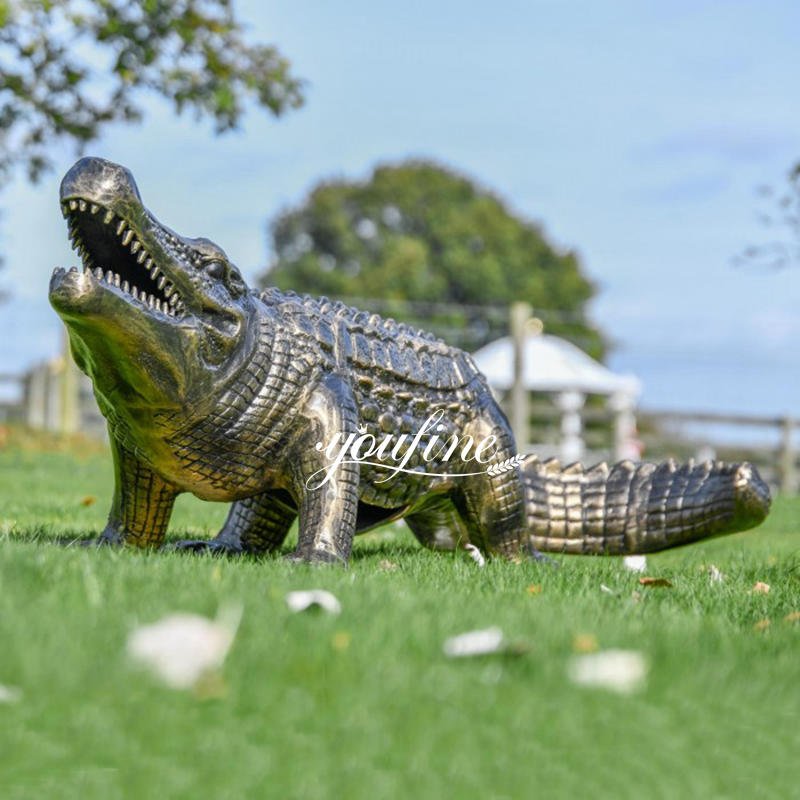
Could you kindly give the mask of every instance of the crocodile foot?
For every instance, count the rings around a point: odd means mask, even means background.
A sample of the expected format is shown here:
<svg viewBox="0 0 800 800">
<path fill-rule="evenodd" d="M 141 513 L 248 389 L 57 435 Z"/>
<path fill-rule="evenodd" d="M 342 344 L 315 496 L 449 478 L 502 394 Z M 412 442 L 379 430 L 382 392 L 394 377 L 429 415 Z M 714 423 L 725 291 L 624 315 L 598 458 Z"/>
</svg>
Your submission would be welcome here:
<svg viewBox="0 0 800 800">
<path fill-rule="evenodd" d="M 187 540 L 181 540 L 168 544 L 164 549 L 172 551 L 190 552 L 198 554 L 208 553 L 213 555 L 238 556 L 243 553 L 242 547 L 236 544 L 217 539 L 191 539 Z"/>
<path fill-rule="evenodd" d="M 528 542 L 524 549 L 523 548 L 525 554 L 529 559 L 552 567 L 553 568 L 560 568 L 560 563 L 552 558 L 544 554 L 535 548 L 532 543 Z"/>
<path fill-rule="evenodd" d="M 79 547 L 89 548 L 112 547 L 122 547 L 124 543 L 123 537 L 116 531 L 111 528 L 107 528 L 98 536 L 90 539 L 80 540 Z"/>
<path fill-rule="evenodd" d="M 332 553 L 322 550 L 301 551 L 296 550 L 282 557 L 291 563 L 317 565 L 346 565 L 346 561 Z"/>
</svg>

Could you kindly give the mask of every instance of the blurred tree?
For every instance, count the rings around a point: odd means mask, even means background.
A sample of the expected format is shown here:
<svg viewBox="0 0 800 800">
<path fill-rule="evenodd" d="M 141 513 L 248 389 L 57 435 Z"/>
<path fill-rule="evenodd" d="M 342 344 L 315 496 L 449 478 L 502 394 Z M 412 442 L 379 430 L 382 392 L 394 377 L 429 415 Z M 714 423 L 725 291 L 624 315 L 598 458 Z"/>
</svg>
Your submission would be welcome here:
<svg viewBox="0 0 800 800">
<path fill-rule="evenodd" d="M 235 16 L 229 0 L 0 0 L 0 182 L 7 180 L 14 166 L 23 166 L 33 181 L 49 166 L 48 148 L 56 140 L 72 140 L 80 146 L 97 138 L 105 126 L 118 121 L 139 121 L 143 112 L 134 99 L 141 90 L 150 89 L 170 100 L 179 114 L 186 108 L 213 119 L 218 133 L 235 128 L 243 115 L 245 98 L 250 97 L 275 115 L 302 104 L 301 83 L 291 74 L 288 61 L 272 46 L 246 43 L 242 26 Z"/>
<path fill-rule="evenodd" d="M 260 283 L 348 300 L 364 299 L 374 310 L 433 330 L 464 347 L 473 348 L 502 333 L 506 325 L 506 305 L 515 300 L 528 301 L 545 323 L 548 331 L 572 339 L 595 357 L 602 357 L 607 347 L 601 333 L 588 322 L 585 310 L 595 291 L 573 252 L 558 252 L 546 241 L 539 226 L 514 216 L 500 199 L 463 176 L 429 161 L 409 161 L 398 165 L 378 166 L 367 182 L 336 180 L 318 184 L 300 207 L 280 214 L 270 227 L 274 260 Z"/>
<path fill-rule="evenodd" d="M 228 0 L 0 0 L 0 188 L 18 166 L 24 169 L 32 182 L 51 166 L 47 151 L 56 141 L 73 141 L 79 150 L 112 123 L 140 121 L 143 113 L 135 98 L 144 90 L 150 90 L 170 100 L 177 113 L 190 109 L 199 117 L 212 117 L 218 134 L 238 127 L 248 97 L 277 116 L 302 104 L 302 83 L 291 74 L 289 62 L 271 45 L 249 44 Z"/>
<path fill-rule="evenodd" d="M 742 266 L 752 265 L 770 269 L 780 269 L 800 263 L 800 162 L 790 170 L 786 187 L 778 192 L 770 186 L 761 186 L 757 190 L 762 206 L 758 213 L 758 220 L 771 234 L 769 240 L 759 244 L 750 245 L 734 257 L 734 264 Z"/>
</svg>

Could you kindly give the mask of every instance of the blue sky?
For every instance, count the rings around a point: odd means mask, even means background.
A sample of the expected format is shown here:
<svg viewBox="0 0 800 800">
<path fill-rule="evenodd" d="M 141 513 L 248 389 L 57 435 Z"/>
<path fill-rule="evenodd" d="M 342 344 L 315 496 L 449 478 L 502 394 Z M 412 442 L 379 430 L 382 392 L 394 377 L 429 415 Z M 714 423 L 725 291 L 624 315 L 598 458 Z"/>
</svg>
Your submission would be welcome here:
<svg viewBox="0 0 800 800">
<path fill-rule="evenodd" d="M 144 125 L 114 129 L 86 151 L 122 162 L 134 171 L 147 205 L 176 231 L 215 238 L 251 278 L 268 260 L 265 221 L 288 204 L 298 203 L 316 179 L 333 176 L 363 177 L 377 161 L 395 161 L 411 155 L 440 159 L 500 193 L 518 213 L 541 222 L 554 244 L 575 248 L 600 291 L 591 309 L 596 322 L 617 342 L 611 365 L 639 374 L 645 384 L 644 401 L 649 407 L 724 409 L 770 413 L 800 412 L 800 316 L 797 309 L 800 268 L 770 273 L 732 268 L 730 259 L 748 243 L 766 238 L 756 219 L 758 185 L 778 184 L 800 154 L 800 108 L 798 97 L 800 5 L 793 2 L 554 2 L 352 2 L 337 4 L 245 1 L 235 4 L 254 35 L 277 44 L 309 82 L 306 108 L 277 121 L 255 111 L 247 117 L 242 133 L 215 139 L 209 125 L 185 116 L 176 120 L 162 101 L 148 98 Z M 45 299 L 51 267 L 77 263 L 67 245 L 57 203 L 57 183 L 76 155 L 66 146 L 54 152 L 58 170 L 33 188 L 18 180 L 1 197 L 0 242 L 7 260 L 0 281 L 13 290 L 14 302 L 0 307 L 0 372 L 18 370 L 57 351 L 61 325 Z"/>
</svg>

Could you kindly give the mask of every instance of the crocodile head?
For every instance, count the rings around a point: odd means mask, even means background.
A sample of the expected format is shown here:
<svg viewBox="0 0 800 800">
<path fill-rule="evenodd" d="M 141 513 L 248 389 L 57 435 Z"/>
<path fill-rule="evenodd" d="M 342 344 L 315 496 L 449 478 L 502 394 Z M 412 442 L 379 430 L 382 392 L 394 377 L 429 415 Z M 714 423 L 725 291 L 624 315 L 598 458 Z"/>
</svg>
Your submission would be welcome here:
<svg viewBox="0 0 800 800">
<path fill-rule="evenodd" d="M 56 268 L 50 282 L 50 302 L 67 325 L 73 355 L 80 368 L 92 377 L 101 407 L 162 409 L 206 406 L 224 380 L 246 360 L 250 348 L 247 319 L 254 309 L 253 297 L 240 274 L 219 246 L 206 239 L 184 238 L 162 225 L 144 206 L 132 174 L 123 167 L 99 158 L 83 158 L 70 169 L 60 185 L 61 210 L 67 221 L 72 244 L 82 260 L 83 270 Z"/>
</svg>

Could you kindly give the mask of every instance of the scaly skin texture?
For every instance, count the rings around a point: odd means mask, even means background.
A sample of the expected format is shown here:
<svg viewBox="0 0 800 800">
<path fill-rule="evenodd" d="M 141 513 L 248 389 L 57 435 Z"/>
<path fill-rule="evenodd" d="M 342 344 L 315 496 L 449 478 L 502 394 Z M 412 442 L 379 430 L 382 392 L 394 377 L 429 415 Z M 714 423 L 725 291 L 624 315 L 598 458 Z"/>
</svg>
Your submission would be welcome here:
<svg viewBox="0 0 800 800">
<path fill-rule="evenodd" d="M 80 160 L 63 179 L 60 202 L 85 271 L 56 269 L 51 281 L 50 300 L 67 325 L 75 362 L 92 378 L 99 406 L 107 418 L 117 473 L 112 509 L 100 542 L 158 547 L 164 540 L 174 499 L 181 491 L 232 504 L 226 523 L 214 541 L 181 543 L 186 548 L 255 553 L 280 549 L 293 520 L 299 516 L 299 541 L 293 559 L 311 562 L 347 562 L 355 534 L 401 516 L 424 546 L 447 549 L 470 543 L 489 553 L 513 557 L 522 552 L 643 553 L 757 525 L 767 515 L 769 492 L 751 465 L 618 464 L 585 470 L 529 458 L 494 471 L 462 458 L 447 459 L 436 447 L 423 458 L 423 445 L 414 449 L 405 471 L 388 480 L 385 466 L 342 461 L 323 487 L 308 482 L 331 466 L 324 444 L 352 435 L 405 437 L 405 448 L 434 414 L 440 440 L 496 437 L 491 460 L 496 465 L 517 455 L 510 427 L 469 355 L 419 330 L 327 300 L 270 290 L 260 294 L 250 291 L 223 251 L 209 240 L 182 238 L 160 224 L 144 207 L 131 174 L 122 167 L 100 159 Z"/>
</svg>

